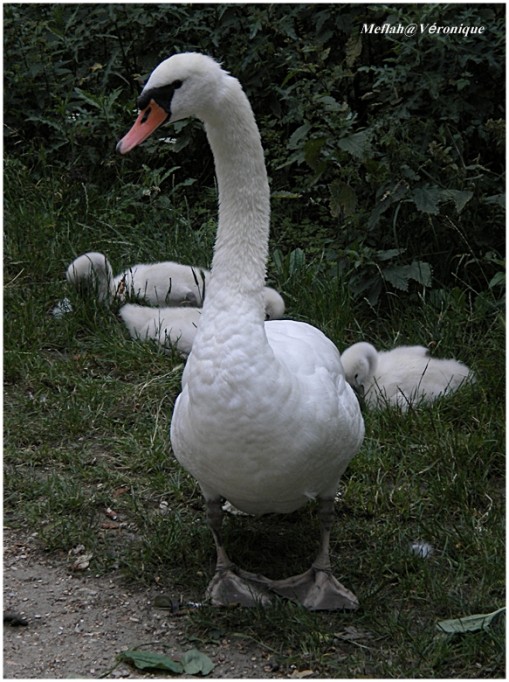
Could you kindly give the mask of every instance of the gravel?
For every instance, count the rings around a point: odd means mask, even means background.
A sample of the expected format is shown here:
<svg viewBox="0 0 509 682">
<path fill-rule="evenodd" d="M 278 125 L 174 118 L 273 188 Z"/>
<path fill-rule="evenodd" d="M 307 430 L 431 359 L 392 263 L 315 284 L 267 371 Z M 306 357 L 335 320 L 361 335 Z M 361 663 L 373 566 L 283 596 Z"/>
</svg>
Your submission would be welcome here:
<svg viewBox="0 0 509 682">
<path fill-rule="evenodd" d="M 18 531 L 4 529 L 4 619 L 4 678 L 121 678 L 156 678 L 161 676 L 136 670 L 123 663 L 117 665 L 117 656 L 123 651 L 142 646 L 144 650 L 167 654 L 175 659 L 196 646 L 188 641 L 183 628 L 185 613 L 170 613 L 153 607 L 154 598 L 162 595 L 154 590 L 128 590 L 118 575 L 103 577 L 94 575 L 88 566 L 83 570 L 71 572 L 65 556 L 47 555 L 39 548 L 36 535 L 22 536 Z M 268 653 L 249 641 L 225 638 L 218 644 L 199 646 L 200 651 L 208 655 L 216 666 L 208 678 L 270 678 L 295 677 L 296 671 L 279 669 Z"/>
</svg>

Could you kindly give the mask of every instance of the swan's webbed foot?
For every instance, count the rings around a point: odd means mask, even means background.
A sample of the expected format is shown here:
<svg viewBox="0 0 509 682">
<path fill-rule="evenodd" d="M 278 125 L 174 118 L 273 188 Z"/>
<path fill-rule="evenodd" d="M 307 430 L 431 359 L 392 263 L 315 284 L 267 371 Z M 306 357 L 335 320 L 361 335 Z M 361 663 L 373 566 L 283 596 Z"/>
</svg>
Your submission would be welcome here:
<svg viewBox="0 0 509 682">
<path fill-rule="evenodd" d="M 332 574 L 330 570 L 319 569 L 314 566 L 304 573 L 284 580 L 270 582 L 270 587 L 276 594 L 298 602 L 309 610 L 356 610 L 359 605 L 357 598 L 353 593 L 342 585 Z"/>
<path fill-rule="evenodd" d="M 271 596 L 267 588 L 269 581 L 262 576 L 244 571 L 231 564 L 227 567 L 218 569 L 208 586 L 206 596 L 214 606 L 226 606 L 237 604 L 244 607 L 267 606 L 272 602 Z"/>
<path fill-rule="evenodd" d="M 321 544 L 319 553 L 310 569 L 304 573 L 284 580 L 270 582 L 270 587 L 277 594 L 298 602 L 310 610 L 356 610 L 359 605 L 357 598 L 353 593 L 342 585 L 332 574 L 329 552 L 330 531 L 334 514 L 334 503 L 333 498 L 325 498 L 320 501 L 319 515 L 321 523 Z"/>
<path fill-rule="evenodd" d="M 235 604 L 247 607 L 251 607 L 259 605 L 265 606 L 271 603 L 272 599 L 268 588 L 270 581 L 262 576 L 242 570 L 236 566 L 228 557 L 224 547 L 221 535 L 221 525 L 222 513 L 221 502 L 219 498 L 207 499 L 207 520 L 215 541 L 217 554 L 216 571 L 207 588 L 206 596 L 214 606 L 227 606 Z"/>
</svg>

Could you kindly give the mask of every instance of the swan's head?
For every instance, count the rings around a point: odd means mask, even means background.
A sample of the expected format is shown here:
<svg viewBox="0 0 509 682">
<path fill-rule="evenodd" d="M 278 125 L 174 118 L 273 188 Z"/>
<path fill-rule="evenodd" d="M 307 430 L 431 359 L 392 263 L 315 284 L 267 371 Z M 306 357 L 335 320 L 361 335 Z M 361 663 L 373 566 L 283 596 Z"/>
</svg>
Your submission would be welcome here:
<svg viewBox="0 0 509 682">
<path fill-rule="evenodd" d="M 283 317 L 285 310 L 285 304 L 283 299 L 277 291 L 269 287 L 264 287 L 264 296 L 265 306 L 266 320 L 271 320 L 280 319 Z"/>
<path fill-rule="evenodd" d="M 234 80 L 217 62 L 210 57 L 196 53 L 180 53 L 172 56 L 160 63 L 151 74 L 138 99 L 139 115 L 133 127 L 117 145 L 117 149 L 121 154 L 125 154 L 145 140 L 161 125 L 167 121 L 173 122 L 190 117 L 205 118 L 213 109 L 220 96 L 222 88 L 226 82 Z"/>
<path fill-rule="evenodd" d="M 345 377 L 349 384 L 356 390 L 363 391 L 369 383 L 373 376 L 376 370 L 378 362 L 378 354 L 375 348 L 370 344 L 366 342 L 359 342 L 346 349 L 341 355 L 341 360 L 345 373 Z"/>
</svg>

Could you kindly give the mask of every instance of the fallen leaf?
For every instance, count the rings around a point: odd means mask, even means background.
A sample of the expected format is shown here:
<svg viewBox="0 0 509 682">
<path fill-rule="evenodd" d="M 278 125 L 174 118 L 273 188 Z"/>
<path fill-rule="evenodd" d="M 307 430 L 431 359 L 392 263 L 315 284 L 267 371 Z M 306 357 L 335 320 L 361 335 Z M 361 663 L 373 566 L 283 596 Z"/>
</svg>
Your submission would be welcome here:
<svg viewBox="0 0 509 682">
<path fill-rule="evenodd" d="M 437 628 L 441 631 L 447 634 L 460 634 L 468 632 L 473 632 L 487 629 L 492 623 L 496 619 L 504 613 L 507 607 L 503 607 L 493 612 L 486 614 L 475 614 L 455 619 L 442 620 L 437 623 Z"/>
<path fill-rule="evenodd" d="M 128 663 L 141 670 L 150 669 L 168 671 L 177 674 L 182 674 L 184 670 L 183 666 L 178 662 L 174 661 L 167 656 L 150 652 L 138 651 L 132 650 L 123 652 L 117 657 L 120 661 Z"/>
<path fill-rule="evenodd" d="M 94 555 L 91 553 L 87 553 L 81 555 L 77 557 L 75 561 L 71 564 L 70 569 L 73 571 L 80 571 L 84 570 L 89 567 L 90 561 Z"/>
<path fill-rule="evenodd" d="M 192 675 L 200 674 L 204 676 L 208 675 L 214 668 L 214 664 L 210 658 L 196 649 L 191 649 L 182 656 L 181 661 L 184 668 L 184 673 Z"/>
<path fill-rule="evenodd" d="M 209 657 L 196 650 L 195 648 L 183 654 L 180 661 L 175 661 L 166 655 L 149 652 L 132 650 L 121 653 L 118 658 L 121 661 L 126 662 L 141 670 L 160 670 L 169 672 L 180 675 L 183 674 L 195 675 L 200 674 L 204 676 L 211 672 L 214 667 L 214 664 Z"/>
<path fill-rule="evenodd" d="M 314 671 L 308 669 L 306 670 L 294 670 L 291 675 L 291 678 L 297 679 L 301 679 L 305 678 L 310 677 L 314 674 Z"/>
</svg>

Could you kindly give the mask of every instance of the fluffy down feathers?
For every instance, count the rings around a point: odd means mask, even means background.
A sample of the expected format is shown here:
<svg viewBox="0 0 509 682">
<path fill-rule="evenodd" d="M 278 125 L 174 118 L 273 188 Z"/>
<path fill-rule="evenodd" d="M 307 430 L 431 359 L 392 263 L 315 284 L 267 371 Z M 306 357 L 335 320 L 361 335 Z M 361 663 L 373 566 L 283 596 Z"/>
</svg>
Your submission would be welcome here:
<svg viewBox="0 0 509 682">
<path fill-rule="evenodd" d="M 474 376 L 467 366 L 455 359 L 442 359 L 431 357 L 424 346 L 401 346 L 388 351 L 378 352 L 370 343 L 360 342 L 346 349 L 341 357 L 347 380 L 353 388 L 362 392 L 368 406 L 379 409 L 388 406 L 398 406 L 404 411 L 410 406 L 421 402 L 430 403 L 440 396 L 454 392 L 465 382 L 474 380 Z"/>
</svg>

